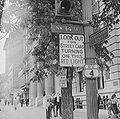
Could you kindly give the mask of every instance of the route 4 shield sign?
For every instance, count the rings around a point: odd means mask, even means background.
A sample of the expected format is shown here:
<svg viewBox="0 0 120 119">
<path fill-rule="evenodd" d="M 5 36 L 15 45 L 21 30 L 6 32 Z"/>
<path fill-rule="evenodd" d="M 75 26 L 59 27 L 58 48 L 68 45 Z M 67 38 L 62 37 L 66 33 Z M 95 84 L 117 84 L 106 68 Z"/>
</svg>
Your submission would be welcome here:
<svg viewBox="0 0 120 119">
<path fill-rule="evenodd" d="M 84 76 L 88 78 L 94 78 L 99 77 L 99 69 L 98 65 L 85 65 L 84 70 Z"/>
</svg>

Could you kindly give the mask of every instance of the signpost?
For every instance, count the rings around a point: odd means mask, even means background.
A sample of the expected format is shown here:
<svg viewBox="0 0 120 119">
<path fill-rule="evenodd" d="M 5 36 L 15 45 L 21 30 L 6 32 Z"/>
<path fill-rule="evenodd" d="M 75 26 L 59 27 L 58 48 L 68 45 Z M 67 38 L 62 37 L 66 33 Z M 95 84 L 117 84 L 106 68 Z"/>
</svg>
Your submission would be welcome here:
<svg viewBox="0 0 120 119">
<path fill-rule="evenodd" d="M 83 67 L 85 63 L 84 56 L 84 33 L 83 26 L 70 24 L 62 24 L 54 23 L 52 24 L 51 22 L 51 28 L 52 32 L 56 33 L 60 33 L 59 36 L 60 41 L 59 48 L 60 64 L 60 66 L 65 67 Z"/>
<path fill-rule="evenodd" d="M 103 28 L 99 30 L 96 32 L 95 32 L 89 36 L 90 45 L 92 46 L 93 45 L 103 42 L 109 37 L 108 28 L 107 27 L 103 27 Z"/>
</svg>

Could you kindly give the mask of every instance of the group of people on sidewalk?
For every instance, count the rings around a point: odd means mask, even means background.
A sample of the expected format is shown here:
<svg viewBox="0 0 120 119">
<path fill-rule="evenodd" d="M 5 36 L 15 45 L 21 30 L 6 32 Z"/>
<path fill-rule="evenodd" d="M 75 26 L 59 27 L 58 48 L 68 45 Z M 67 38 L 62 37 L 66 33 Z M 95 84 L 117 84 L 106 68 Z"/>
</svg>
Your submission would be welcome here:
<svg viewBox="0 0 120 119">
<path fill-rule="evenodd" d="M 24 106 L 22 105 L 28 106 L 29 104 L 29 99 L 24 100 L 23 98 L 14 97 L 13 103 L 15 111 L 16 110 L 17 110 L 19 103 L 21 108 L 22 107 Z"/>
<path fill-rule="evenodd" d="M 118 100 L 117 96 L 116 96 L 117 92 L 115 92 L 110 98 L 107 98 L 105 105 L 106 105 L 108 112 L 108 118 L 111 118 L 112 114 L 114 115 L 115 118 L 119 118 L 119 115 L 120 115 L 120 104 Z M 101 100 L 100 97 L 99 97 L 99 101 Z M 98 109 L 100 105 L 98 105 Z M 99 96 L 100 96 L 100 95 Z M 106 109 L 106 108 L 105 109 Z"/>
<path fill-rule="evenodd" d="M 110 97 L 112 98 L 109 98 L 107 102 L 107 106 L 109 118 L 111 117 L 113 111 L 114 116 L 117 118 L 119 117 L 120 110 L 119 109 L 119 103 L 118 99 L 116 95 L 117 92 L 116 92 Z"/>
<path fill-rule="evenodd" d="M 49 97 L 45 96 L 43 98 L 43 107 L 47 108 L 46 109 L 46 116 L 48 116 L 48 118 L 46 119 L 49 119 L 51 116 L 51 118 L 59 116 L 61 116 L 61 98 L 60 94 L 55 94 L 57 95 L 53 94 Z"/>
</svg>

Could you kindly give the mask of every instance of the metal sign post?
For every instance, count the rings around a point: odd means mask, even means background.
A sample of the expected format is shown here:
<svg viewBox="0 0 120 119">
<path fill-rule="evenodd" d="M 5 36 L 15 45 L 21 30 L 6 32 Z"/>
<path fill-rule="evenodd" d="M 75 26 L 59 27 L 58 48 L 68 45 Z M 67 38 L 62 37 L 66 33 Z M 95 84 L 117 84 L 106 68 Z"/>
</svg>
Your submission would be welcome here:
<svg viewBox="0 0 120 119">
<path fill-rule="evenodd" d="M 90 73 L 89 71 L 89 76 L 90 74 L 91 78 L 86 78 L 86 93 L 87 109 L 87 119 L 98 119 L 98 111 L 97 96 L 98 91 L 97 90 L 96 82 L 96 78 L 93 78 L 94 74 L 92 70 L 91 71 Z M 90 26 L 84 26 L 85 34 L 85 44 L 86 42 L 85 46 L 86 52 L 85 51 L 86 55 L 86 64 L 90 65 L 91 64 L 95 64 L 95 52 L 94 48 L 90 46 L 91 41 L 90 41 L 89 37 L 91 33 L 92 35 L 93 31 L 93 28 Z M 86 20 L 92 21 L 92 4 L 93 0 L 82 0 L 83 19 Z"/>
</svg>

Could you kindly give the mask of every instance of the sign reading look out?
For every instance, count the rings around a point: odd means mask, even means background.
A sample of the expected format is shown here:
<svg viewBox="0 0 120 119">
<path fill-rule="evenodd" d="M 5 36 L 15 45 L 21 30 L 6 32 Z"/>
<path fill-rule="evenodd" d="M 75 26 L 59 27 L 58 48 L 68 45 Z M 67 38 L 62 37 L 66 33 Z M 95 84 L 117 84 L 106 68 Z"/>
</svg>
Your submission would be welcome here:
<svg viewBox="0 0 120 119">
<path fill-rule="evenodd" d="M 60 44 L 59 43 L 60 59 L 60 66 L 67 67 L 65 66 L 73 67 L 71 66 L 76 67 L 80 67 L 85 65 L 84 56 L 84 35 L 80 35 L 66 34 L 59 34 Z"/>
</svg>

